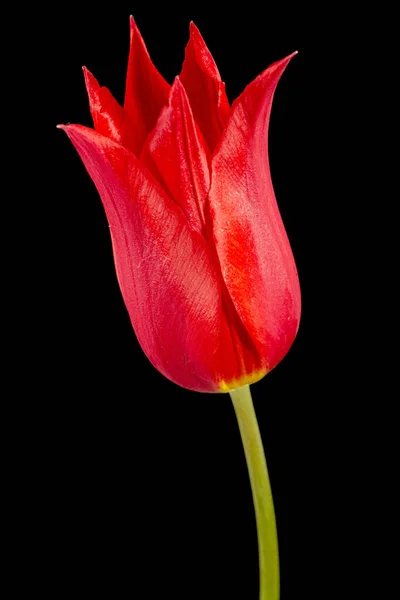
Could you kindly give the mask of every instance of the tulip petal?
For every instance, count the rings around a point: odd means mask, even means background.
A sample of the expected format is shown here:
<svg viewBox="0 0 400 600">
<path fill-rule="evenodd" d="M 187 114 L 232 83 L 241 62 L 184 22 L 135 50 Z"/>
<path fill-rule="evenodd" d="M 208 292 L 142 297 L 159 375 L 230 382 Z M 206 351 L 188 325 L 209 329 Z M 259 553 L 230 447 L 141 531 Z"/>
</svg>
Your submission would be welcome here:
<svg viewBox="0 0 400 600">
<path fill-rule="evenodd" d="M 212 162 L 212 181 L 209 199 L 214 232 L 214 238 L 224 280 L 234 305 L 251 338 L 266 361 L 268 369 L 273 368 L 287 352 L 297 332 L 300 315 L 300 291 L 296 268 L 288 240 L 275 198 L 269 169 L 267 140 L 269 120 L 274 90 L 292 55 L 274 64 L 253 81 L 233 104 L 230 119 Z"/>
<path fill-rule="evenodd" d="M 225 85 L 221 80 L 217 66 L 199 31 L 195 25 L 190 23 L 190 38 L 185 51 L 185 57 L 180 78 L 187 92 L 194 117 L 204 136 L 209 148 L 212 152 L 216 146 L 230 114 L 230 109 L 225 89 Z"/>
<path fill-rule="evenodd" d="M 65 130 L 81 157 L 101 196 L 110 227 L 118 281 L 137 337 L 145 353 L 154 366 L 168 378 L 186 388 L 205 392 L 226 391 L 222 382 L 241 376 L 243 358 L 238 358 L 227 319 L 221 288 L 222 282 L 203 237 L 189 228 L 184 214 L 134 155 L 116 143 L 85 127 L 77 125 L 61 126 Z M 246 358 L 248 368 L 258 368 L 257 357 L 251 356 L 251 341 L 248 346 Z M 242 339 L 247 342 L 245 331 Z"/>
<path fill-rule="evenodd" d="M 168 104 L 168 99 L 170 87 L 154 66 L 151 60 L 141 35 L 133 18 L 130 16 L 130 48 L 127 75 L 124 107 L 128 113 L 135 130 L 136 146 L 135 154 L 139 156 L 144 142 L 147 136 L 153 128 L 163 106 Z"/>
<path fill-rule="evenodd" d="M 167 192 L 183 210 L 192 229 L 204 235 L 204 205 L 210 186 L 210 177 L 209 164 L 211 157 L 200 132 L 195 124 L 189 103 L 184 88 L 177 77 L 170 93 L 169 106 L 163 109 L 156 126 L 146 141 L 141 156 L 141 160 L 164 187 Z"/>
<path fill-rule="evenodd" d="M 106 87 L 101 87 L 95 78 L 86 67 L 83 67 L 85 82 L 89 99 L 90 109 L 95 129 L 99 133 L 111 139 L 120 144 L 129 150 L 135 152 L 137 148 L 135 137 L 135 131 L 127 113 L 124 108 L 120 106 Z"/>
</svg>

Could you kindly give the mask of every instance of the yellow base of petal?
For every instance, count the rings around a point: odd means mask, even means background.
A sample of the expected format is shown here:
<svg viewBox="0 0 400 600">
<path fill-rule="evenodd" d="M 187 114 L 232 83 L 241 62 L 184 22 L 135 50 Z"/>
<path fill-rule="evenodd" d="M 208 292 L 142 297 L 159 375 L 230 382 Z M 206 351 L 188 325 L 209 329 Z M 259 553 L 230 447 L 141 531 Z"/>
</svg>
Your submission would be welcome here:
<svg viewBox="0 0 400 600">
<path fill-rule="evenodd" d="M 245 374 L 239 378 L 228 381 L 222 380 L 219 384 L 219 388 L 221 392 L 230 392 L 230 391 L 246 385 L 249 385 L 258 381 L 264 377 L 268 373 L 268 369 L 260 369 L 249 374 Z"/>
</svg>

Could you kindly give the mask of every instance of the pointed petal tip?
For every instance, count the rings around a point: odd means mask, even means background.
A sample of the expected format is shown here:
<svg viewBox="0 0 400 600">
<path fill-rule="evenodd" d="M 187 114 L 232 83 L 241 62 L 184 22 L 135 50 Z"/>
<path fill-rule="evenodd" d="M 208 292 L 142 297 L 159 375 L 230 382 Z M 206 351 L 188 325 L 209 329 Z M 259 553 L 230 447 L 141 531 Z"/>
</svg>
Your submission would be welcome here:
<svg viewBox="0 0 400 600">
<path fill-rule="evenodd" d="M 283 67 L 283 71 L 291 61 L 298 53 L 298 51 L 296 50 L 284 58 L 276 62 L 275 65 L 279 67 L 279 66 Z"/>
<path fill-rule="evenodd" d="M 179 75 L 175 76 L 173 84 L 171 87 L 174 88 L 174 87 L 179 89 L 183 87 L 181 80 Z"/>
<path fill-rule="evenodd" d="M 86 79 L 88 77 L 95 79 L 91 71 L 84 65 L 83 64 L 82 69 L 83 73 Z"/>
<path fill-rule="evenodd" d="M 279 78 L 285 70 L 292 58 L 298 54 L 297 50 L 287 56 L 273 63 L 258 76 L 255 80 L 261 81 L 271 76 L 271 73 L 279 74 Z"/>
<path fill-rule="evenodd" d="M 86 81 L 90 79 L 95 79 L 93 75 L 86 66 L 82 66 L 82 69 L 85 80 Z"/>
<path fill-rule="evenodd" d="M 290 54 L 272 63 L 268 69 L 265 70 L 267 70 L 272 67 L 283 67 L 285 68 L 291 60 L 293 58 L 298 54 L 297 50 Z"/>
<path fill-rule="evenodd" d="M 68 137 L 70 137 L 71 129 L 72 128 L 71 124 L 60 124 L 56 125 L 56 128 L 63 131 L 67 134 Z"/>
<path fill-rule="evenodd" d="M 177 101 L 183 97 L 187 98 L 186 97 L 186 92 L 179 76 L 180 75 L 177 75 L 174 80 L 170 90 L 169 99 L 169 106 L 172 107 L 176 102 Z"/>
<path fill-rule="evenodd" d="M 275 64 L 283 64 L 286 66 L 291 60 L 293 58 L 298 54 L 298 51 L 296 50 L 287 56 L 282 59 L 277 61 Z"/>
<path fill-rule="evenodd" d="M 130 28 L 130 36 L 131 44 L 134 37 L 140 35 L 136 22 L 132 14 L 129 18 Z"/>
<path fill-rule="evenodd" d="M 86 89 L 89 97 L 89 102 L 91 103 L 93 99 L 93 95 L 100 94 L 101 86 L 98 81 L 90 71 L 84 66 L 82 68 L 83 72 Z"/>
<path fill-rule="evenodd" d="M 69 124 L 59 124 L 55 126 L 57 127 L 56 128 L 63 131 L 70 137 L 71 129 L 73 133 L 73 129 L 74 131 L 73 125 Z"/>
<path fill-rule="evenodd" d="M 136 21 L 132 14 L 129 18 L 130 24 L 130 30 L 131 36 L 136 35 L 140 35 L 139 29 L 136 23 Z"/>
<path fill-rule="evenodd" d="M 60 124 L 56 125 L 56 128 L 65 131 L 68 135 L 71 133 L 75 132 L 79 132 L 80 128 L 85 129 L 85 127 L 69 123 L 67 124 Z"/>
<path fill-rule="evenodd" d="M 199 29 L 193 21 L 192 22 L 191 20 L 189 29 L 190 33 L 190 37 L 189 42 L 192 42 L 196 47 L 198 43 L 199 44 L 205 45 L 205 43 L 201 33 Z"/>
<path fill-rule="evenodd" d="M 58 125 L 57 128 L 63 130 L 74 144 L 78 141 L 88 142 L 94 144 L 98 143 L 99 139 L 105 141 L 105 136 L 97 132 L 93 129 L 79 124 L 69 123 L 65 125 L 63 124 Z M 112 144 L 119 145 L 115 141 L 107 138 L 107 143 Z"/>
</svg>

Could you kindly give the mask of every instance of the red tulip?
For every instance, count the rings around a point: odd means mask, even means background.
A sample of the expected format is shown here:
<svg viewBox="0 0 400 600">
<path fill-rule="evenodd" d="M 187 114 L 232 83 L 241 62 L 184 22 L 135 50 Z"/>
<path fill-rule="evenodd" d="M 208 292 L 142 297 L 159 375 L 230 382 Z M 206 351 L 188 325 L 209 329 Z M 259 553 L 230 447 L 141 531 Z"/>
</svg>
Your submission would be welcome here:
<svg viewBox="0 0 400 600">
<path fill-rule="evenodd" d="M 286 355 L 297 333 L 300 316 L 300 291 L 295 263 L 275 199 L 268 162 L 267 136 L 272 100 L 279 79 L 293 55 L 273 64 L 253 81 L 230 107 L 217 67 L 198 30 L 193 24 L 181 74 L 170 87 L 154 67 L 135 23 L 131 18 L 131 39 L 124 108 L 119 105 L 107 88 L 101 87 L 88 70 L 84 71 L 95 130 L 79 125 L 63 126 L 83 161 L 100 194 L 109 222 L 118 281 L 138 340 L 151 363 L 169 379 L 186 388 L 204 392 L 227 391 L 259 380 Z"/>
</svg>

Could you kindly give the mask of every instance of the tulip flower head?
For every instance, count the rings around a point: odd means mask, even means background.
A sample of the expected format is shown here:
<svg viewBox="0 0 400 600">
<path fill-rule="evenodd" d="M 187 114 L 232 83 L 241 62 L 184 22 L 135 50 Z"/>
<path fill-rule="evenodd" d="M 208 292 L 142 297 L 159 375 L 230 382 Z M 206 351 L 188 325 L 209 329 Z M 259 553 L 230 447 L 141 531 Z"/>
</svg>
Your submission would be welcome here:
<svg viewBox="0 0 400 600">
<path fill-rule="evenodd" d="M 268 127 L 274 91 L 282 74 L 293 55 L 273 64 L 256 78 L 230 106 L 216 65 L 197 28 L 192 24 L 181 73 L 171 87 L 154 67 L 135 23 L 131 17 L 131 37 L 124 106 L 119 105 L 107 88 L 101 86 L 86 68 L 84 72 L 94 129 L 78 125 L 59 126 L 69 135 L 99 193 L 109 222 L 117 278 L 138 341 L 152 364 L 169 379 L 186 388 L 203 392 L 227 392 L 258 380 L 275 367 L 288 351 L 297 333 L 300 316 L 300 291 L 295 262 L 274 195 L 268 160 Z"/>
</svg>

